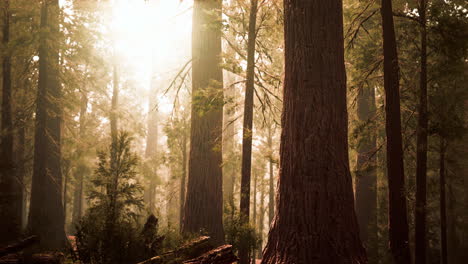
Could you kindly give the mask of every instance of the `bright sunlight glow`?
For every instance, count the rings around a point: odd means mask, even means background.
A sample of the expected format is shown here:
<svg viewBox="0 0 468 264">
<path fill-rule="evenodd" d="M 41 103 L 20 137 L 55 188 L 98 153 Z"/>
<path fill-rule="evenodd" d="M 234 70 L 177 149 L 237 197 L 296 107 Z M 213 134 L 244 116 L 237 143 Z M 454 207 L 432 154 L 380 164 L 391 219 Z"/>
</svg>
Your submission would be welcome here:
<svg viewBox="0 0 468 264">
<path fill-rule="evenodd" d="M 158 78 L 169 78 L 187 61 L 190 56 L 192 1 L 162 0 L 115 0 L 112 5 L 110 27 L 117 55 L 121 65 L 135 74 L 134 78 L 143 89 L 142 93 L 148 93 Z M 159 110 L 166 113 L 172 111 L 172 101 L 160 97 Z M 166 87 L 156 87 L 159 92 Z"/>
</svg>

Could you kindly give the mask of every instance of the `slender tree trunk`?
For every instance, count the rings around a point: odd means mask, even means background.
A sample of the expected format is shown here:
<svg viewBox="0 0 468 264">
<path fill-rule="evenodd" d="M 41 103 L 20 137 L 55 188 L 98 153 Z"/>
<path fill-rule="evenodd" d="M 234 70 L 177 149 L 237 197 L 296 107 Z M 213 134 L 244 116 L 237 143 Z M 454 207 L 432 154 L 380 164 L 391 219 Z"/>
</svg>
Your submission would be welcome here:
<svg viewBox="0 0 468 264">
<path fill-rule="evenodd" d="M 439 162 L 440 161 L 439 169 L 440 193 L 440 218 L 441 250 L 441 264 L 448 264 L 447 249 L 447 223 L 446 218 L 447 220 L 446 211 L 446 192 L 445 188 L 446 182 L 445 156 L 446 148 L 445 140 L 440 136 Z"/>
<path fill-rule="evenodd" d="M 358 142 L 357 153 L 356 190 L 355 197 L 356 213 L 360 229 L 360 235 L 368 254 L 369 261 L 377 261 L 377 212 L 377 184 L 376 157 L 376 132 L 374 126 L 368 126 Z M 375 116 L 375 94 L 374 87 L 364 86 L 357 96 L 357 116 L 361 124 L 367 123 L 371 124 L 370 120 Z"/>
<path fill-rule="evenodd" d="M 276 214 L 264 253 L 263 264 L 288 263 L 367 263 L 366 254 L 359 237 L 359 231 L 354 209 L 354 200 L 348 159 L 346 88 L 346 80 L 344 62 L 343 19 L 342 0 L 285 0 L 284 4 L 285 12 L 285 74 L 281 141 L 280 152 L 280 170 Z"/>
<path fill-rule="evenodd" d="M 158 109 L 154 106 L 158 104 L 156 95 L 157 93 L 156 89 L 152 89 L 152 93 L 149 97 L 148 102 L 148 108 L 149 110 L 148 115 L 147 132 L 146 145 L 145 156 L 149 165 L 151 169 L 149 176 L 149 186 L 145 190 L 146 202 L 148 206 L 150 212 L 154 214 L 156 213 L 156 205 L 155 201 L 157 180 L 158 180 L 156 158 L 157 154 L 158 128 Z M 151 85 L 155 86 L 154 84 Z"/>
<path fill-rule="evenodd" d="M 421 25 L 421 47 L 420 70 L 420 92 L 419 111 L 417 133 L 416 183 L 416 195 L 415 218 L 415 264 L 426 264 L 426 192 L 427 170 L 427 130 L 428 126 L 427 107 L 427 51 L 426 14 L 426 0 L 419 0 L 419 12 L 420 16 L 419 21 Z"/>
<path fill-rule="evenodd" d="M 258 218 L 257 217 L 257 200 L 256 196 L 257 192 L 257 184 L 258 174 L 254 172 L 253 175 L 254 179 L 252 197 L 253 195 L 252 204 L 252 223 L 251 223 L 255 231 L 258 231 L 256 230 Z M 256 245 L 247 245 L 249 246 L 248 251 L 248 255 L 251 260 L 252 263 L 255 263 L 256 249 Z M 249 261 L 246 262 L 249 263 Z"/>
<path fill-rule="evenodd" d="M 263 238 L 264 226 L 265 206 L 264 202 L 265 194 L 265 185 L 263 179 L 262 179 L 260 183 L 261 188 L 260 201 L 260 206 L 258 228 L 259 240 L 260 242 L 257 248 L 257 258 L 261 259 L 262 257 L 262 246 Z"/>
<path fill-rule="evenodd" d="M 449 177 L 446 182 L 447 190 L 447 248 L 451 248 L 450 254 L 448 254 L 447 263 L 457 263 L 457 261 L 461 262 L 460 255 L 460 242 L 458 237 L 459 233 L 457 231 L 458 223 L 457 219 L 459 216 L 455 209 L 457 198 L 460 196 L 456 196 L 454 192 L 454 184 L 457 184 L 452 181 L 452 177 Z"/>
<path fill-rule="evenodd" d="M 222 222 L 223 205 L 222 188 L 222 156 L 223 94 L 223 80 L 220 56 L 221 56 L 221 14 L 222 0 L 195 0 L 193 8 L 192 37 L 192 102 L 189 171 L 183 227 L 183 233 L 197 233 L 204 229 L 213 239 L 215 244 L 222 244 L 224 240 L 224 232 Z"/>
<path fill-rule="evenodd" d="M 249 222 L 250 191 L 251 173 L 252 147 L 252 136 L 254 99 L 253 95 L 254 91 L 255 50 L 256 34 L 257 0 L 251 0 L 248 37 L 247 56 L 247 76 L 244 109 L 244 115 L 242 149 L 241 187 L 240 206 L 241 222 L 245 224 Z M 249 245 L 244 245 L 247 243 L 244 243 L 239 249 L 239 264 L 249 264 Z"/>
<path fill-rule="evenodd" d="M 181 231 L 184 217 L 184 205 L 186 193 L 186 187 L 187 167 L 187 137 L 186 133 L 183 134 L 182 143 L 182 173 L 180 187 L 180 208 L 179 210 L 180 212 L 179 227 Z"/>
<path fill-rule="evenodd" d="M 32 234 L 38 235 L 41 239 L 40 248 L 44 250 L 59 250 L 65 245 L 66 239 L 64 228 L 64 218 L 62 200 L 62 178 L 60 165 L 61 159 L 60 147 L 61 137 L 61 88 L 58 78 L 58 39 L 59 29 L 58 25 L 59 7 L 57 0 L 48 0 L 42 2 L 41 17 L 41 30 L 39 52 L 39 80 L 37 100 L 33 175 L 32 182 L 29 221 L 29 229 Z"/>
<path fill-rule="evenodd" d="M 25 151 L 25 144 L 26 132 L 25 123 L 21 122 L 18 126 L 18 136 L 17 151 L 16 155 L 17 157 L 16 168 L 16 172 L 17 178 L 20 184 L 21 192 L 21 200 L 20 205 L 21 209 L 21 229 L 25 228 L 27 222 L 26 199 L 26 191 L 25 193 L 26 186 L 24 180 L 26 172 L 25 167 L 26 158 Z"/>
<path fill-rule="evenodd" d="M 119 79 L 117 62 L 114 62 L 113 69 L 113 88 L 111 102 L 110 122 L 111 132 L 111 137 L 113 142 L 115 143 L 117 139 L 118 129 L 118 120 L 117 116 L 118 112 L 118 107 L 119 85 Z"/>
<path fill-rule="evenodd" d="M 82 217 L 83 209 L 83 197 L 84 175 L 87 170 L 87 168 L 83 159 L 83 151 L 78 150 L 79 163 L 76 169 L 75 174 L 75 186 L 73 198 L 72 224 L 72 231 L 77 226 L 79 222 Z M 85 139 L 86 123 L 86 115 L 88 104 L 88 100 L 87 93 L 84 89 L 81 92 L 81 103 L 80 107 L 79 128 L 79 133 L 80 143 L 83 144 Z"/>
<path fill-rule="evenodd" d="M 65 229 L 68 229 L 66 228 L 67 218 L 67 211 L 68 199 L 67 192 L 68 194 L 68 189 L 69 171 L 70 171 L 69 166 L 69 162 L 65 161 L 63 173 L 64 174 L 63 176 L 64 180 L 63 181 L 63 205 L 64 219 Z"/>
<path fill-rule="evenodd" d="M 268 129 L 268 136 L 267 140 L 270 151 L 271 151 L 269 159 L 269 208 L 268 212 L 269 218 L 269 224 L 270 226 L 273 221 L 274 217 L 274 209 L 275 203 L 274 192 L 275 194 L 274 185 L 274 179 L 273 158 L 273 149 L 272 151 L 273 145 L 273 141 L 272 136 L 273 138 L 271 126 L 269 126 Z"/>
<path fill-rule="evenodd" d="M 236 206 L 234 200 L 234 189 L 237 170 L 235 165 L 237 157 L 236 156 L 236 146 L 235 139 L 236 131 L 235 122 L 236 118 L 235 115 L 237 108 L 235 104 L 236 96 L 236 89 L 235 85 L 231 85 L 225 88 L 225 101 L 229 102 L 231 103 L 226 104 L 223 111 L 224 118 L 223 119 L 224 124 L 223 149 L 223 178 L 224 176 L 223 185 L 223 195 L 225 211 L 228 215 L 231 222 L 234 220 L 234 214 Z M 227 78 L 226 83 L 230 84 L 235 81 L 231 74 L 227 74 Z"/>
<path fill-rule="evenodd" d="M 21 235 L 21 211 L 22 187 L 20 182 L 16 177 L 17 175 L 15 171 L 14 156 L 14 143 L 12 116 L 12 106 L 11 67 L 11 48 L 9 48 L 10 28 L 10 0 L 4 0 L 1 8 L 3 21 L 2 30 L 2 41 L 1 45 L 7 49 L 3 54 L 2 61 L 2 103 L 1 107 L 0 154 L 0 227 L 1 232 L 0 241 L 0 245 L 16 240 Z"/>
<path fill-rule="evenodd" d="M 118 181 L 119 181 L 119 173 L 117 173 L 117 160 L 116 153 L 117 155 L 118 135 L 118 107 L 119 85 L 119 75 L 117 61 L 117 57 L 114 53 L 113 76 L 113 87 L 111 101 L 111 106 L 109 118 L 110 122 L 111 144 L 112 148 L 110 160 L 111 167 L 114 172 L 113 177 L 107 187 L 106 191 L 109 198 L 109 208 L 110 212 L 107 217 L 106 221 L 106 225 L 105 229 L 107 233 L 107 237 L 111 239 L 113 236 L 117 214 L 116 210 Z"/>
<path fill-rule="evenodd" d="M 388 187 L 389 189 L 389 225 L 390 247 L 395 262 L 399 264 L 407 264 L 411 263 L 409 244 L 406 197 L 404 192 L 405 188 L 405 182 L 403 160 L 400 107 L 399 84 L 399 71 L 397 51 L 391 0 L 382 0 L 381 14 L 382 14 L 384 65 L 385 110 L 386 114 L 387 152 Z"/>
</svg>

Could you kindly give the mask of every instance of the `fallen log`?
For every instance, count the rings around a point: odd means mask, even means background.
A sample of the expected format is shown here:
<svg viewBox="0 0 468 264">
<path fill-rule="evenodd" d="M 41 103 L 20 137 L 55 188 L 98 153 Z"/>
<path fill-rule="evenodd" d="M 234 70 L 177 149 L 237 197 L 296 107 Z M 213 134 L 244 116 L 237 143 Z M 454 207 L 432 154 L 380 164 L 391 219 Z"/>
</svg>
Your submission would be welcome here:
<svg viewBox="0 0 468 264">
<path fill-rule="evenodd" d="M 64 256 L 62 253 L 58 252 L 56 253 L 48 253 L 34 254 L 30 257 L 26 259 L 25 257 L 17 254 L 13 254 L 0 258 L 0 264 L 62 264 L 64 260 Z"/>
<path fill-rule="evenodd" d="M 34 244 L 39 242 L 39 237 L 37 236 L 30 236 L 14 244 L 8 246 L 4 248 L 0 249 L 0 258 L 7 255 L 20 251 Z"/>
<path fill-rule="evenodd" d="M 224 245 L 209 251 L 202 255 L 196 258 L 189 260 L 183 262 L 183 264 L 231 264 L 237 261 L 238 259 L 234 254 L 232 250 L 232 245 Z"/>
<path fill-rule="evenodd" d="M 163 254 L 144 261 L 137 264 L 152 264 L 175 263 L 181 263 L 185 260 L 194 258 L 214 248 L 210 242 L 210 237 L 206 236 L 203 236 L 193 240 L 186 244 L 172 251 L 167 252 Z"/>
</svg>

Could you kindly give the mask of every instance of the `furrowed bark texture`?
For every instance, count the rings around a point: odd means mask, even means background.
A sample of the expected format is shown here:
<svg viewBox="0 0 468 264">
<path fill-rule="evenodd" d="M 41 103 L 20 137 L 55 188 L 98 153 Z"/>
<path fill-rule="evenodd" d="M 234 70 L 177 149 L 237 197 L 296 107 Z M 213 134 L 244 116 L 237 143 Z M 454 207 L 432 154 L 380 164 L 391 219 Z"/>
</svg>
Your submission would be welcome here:
<svg viewBox="0 0 468 264">
<path fill-rule="evenodd" d="M 21 232 L 22 206 L 22 186 L 15 169 L 14 152 L 14 138 L 12 116 L 12 101 L 11 70 L 11 52 L 8 48 L 10 35 L 10 0 L 4 0 L 0 8 L 0 15 L 3 20 L 2 27 L 2 41 L 1 46 L 7 48 L 2 57 L 2 102 L 1 107 L 0 154 L 0 234 L 0 245 L 5 244 L 19 238 Z"/>
<path fill-rule="evenodd" d="M 346 95 L 346 81 L 344 63 L 342 1 L 338 0 L 321 1 L 317 0 L 285 0 L 284 4 L 285 10 L 285 75 L 280 156 L 280 170 L 277 203 L 277 212 L 269 236 L 262 263 L 266 264 L 281 263 L 301 264 L 326 263 L 366 263 L 366 256 L 359 237 L 359 231 L 354 210 L 354 201 L 348 157 Z"/>
<path fill-rule="evenodd" d="M 40 248 L 44 250 L 59 250 L 65 245 L 66 238 L 64 230 L 64 215 L 62 201 L 62 185 L 60 144 L 61 140 L 61 88 L 58 79 L 58 43 L 57 36 L 59 32 L 58 24 L 59 14 L 58 0 L 48 0 L 43 2 L 41 13 L 41 27 L 43 31 L 40 37 L 39 58 L 39 80 L 37 100 L 34 155 L 34 159 L 29 220 L 29 232 L 40 237 Z"/>
<path fill-rule="evenodd" d="M 373 87 L 363 86 L 357 97 L 357 115 L 360 123 L 367 125 L 359 140 L 357 151 L 358 152 L 357 159 L 355 195 L 356 214 L 359 224 L 360 236 L 367 251 L 369 261 L 377 261 L 377 194 L 376 190 L 377 186 L 376 155 L 376 136 L 375 127 L 369 122 L 375 115 L 375 93 Z"/>
<path fill-rule="evenodd" d="M 391 0 L 382 0 L 382 5 L 381 9 L 383 33 L 384 67 L 385 110 L 386 116 L 387 158 L 388 181 L 389 195 L 389 227 L 390 247 L 395 263 L 403 263 L 407 264 L 411 263 L 409 244 L 406 198 L 404 193 L 405 187 L 405 181 L 403 159 L 400 106 L 399 81 L 399 71 L 397 51 Z"/>
<path fill-rule="evenodd" d="M 222 224 L 223 203 L 222 190 L 222 144 L 223 108 L 223 78 L 220 64 L 221 46 L 221 30 L 220 26 L 222 1 L 218 0 L 195 0 L 193 9 L 192 40 L 192 104 L 188 182 L 186 198 L 183 229 L 183 233 L 207 232 L 212 238 L 216 245 L 222 244 L 224 240 L 224 232 Z"/>
</svg>

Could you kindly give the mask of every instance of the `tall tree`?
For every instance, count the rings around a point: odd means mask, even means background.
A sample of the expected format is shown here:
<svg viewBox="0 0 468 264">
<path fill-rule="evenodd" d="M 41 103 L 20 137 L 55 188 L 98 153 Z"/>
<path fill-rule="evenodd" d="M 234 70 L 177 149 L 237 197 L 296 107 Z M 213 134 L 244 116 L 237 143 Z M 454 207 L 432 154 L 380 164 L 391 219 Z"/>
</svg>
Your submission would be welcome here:
<svg viewBox="0 0 468 264">
<path fill-rule="evenodd" d="M 365 251 L 361 244 L 355 212 L 351 178 L 348 159 L 346 88 L 346 80 L 344 62 L 342 0 L 323 1 L 317 0 L 285 0 L 284 4 L 285 42 L 285 73 L 280 161 L 280 169 L 277 206 L 277 212 L 269 236 L 262 263 L 366 263 Z"/>
<path fill-rule="evenodd" d="M 223 99 L 223 77 L 220 63 L 221 47 L 221 14 L 222 0 L 195 0 L 193 8 L 192 35 L 192 104 L 188 179 L 183 228 L 183 233 L 192 233 L 204 231 L 212 236 L 214 243 L 221 244 L 224 240 L 224 232 L 222 222 L 223 205 L 222 188 L 222 151 Z"/>
<path fill-rule="evenodd" d="M 61 150 L 61 120 L 62 116 L 61 95 L 58 66 L 59 60 L 58 48 L 59 44 L 59 4 L 57 0 L 47 0 L 42 2 L 41 13 L 39 55 L 39 79 L 36 103 L 36 118 L 33 175 L 32 182 L 29 221 L 29 231 L 41 237 L 40 248 L 49 250 L 60 249 L 65 245 L 64 218 L 62 199 Z"/>
<path fill-rule="evenodd" d="M 377 237 L 377 182 L 376 159 L 374 151 L 376 151 L 376 132 L 374 127 L 370 125 L 372 123 L 371 120 L 375 115 L 376 108 L 375 105 L 375 94 L 374 87 L 368 85 L 364 85 L 357 95 L 357 118 L 361 124 L 366 126 L 359 140 L 357 148 L 357 159 L 355 195 L 356 213 L 359 225 L 361 238 L 366 248 L 368 254 L 369 260 L 377 260 L 377 249 L 376 245 Z"/>
<path fill-rule="evenodd" d="M 251 170 L 252 154 L 252 132 L 253 122 L 254 92 L 255 59 L 256 28 L 256 24 L 258 1 L 256 0 L 251 0 L 250 5 L 249 25 L 247 51 L 247 76 L 245 92 L 244 115 L 242 146 L 241 185 L 240 207 L 241 219 L 243 223 L 249 223 L 250 199 Z M 245 264 L 249 263 L 249 245 L 243 245 L 239 250 L 239 254 L 240 264 Z"/>
<path fill-rule="evenodd" d="M 274 207 L 275 203 L 274 194 L 275 193 L 274 186 L 274 174 L 273 153 L 273 133 L 272 124 L 268 124 L 268 128 L 267 142 L 270 150 L 269 163 L 268 161 L 269 167 L 269 207 L 268 211 L 269 219 L 269 223 L 270 225 L 273 221 L 274 217 Z"/>
<path fill-rule="evenodd" d="M 417 133 L 416 168 L 416 195 L 415 218 L 415 264 L 426 264 L 426 215 L 427 163 L 428 126 L 427 105 L 427 47 L 426 12 L 426 0 L 419 0 L 419 6 L 418 10 L 419 16 L 419 21 L 421 33 L 421 45 L 420 49 L 421 53 L 420 57 L 419 110 Z"/>
<path fill-rule="evenodd" d="M 0 245 L 9 242 L 18 238 L 21 232 L 22 206 L 22 187 L 15 171 L 14 159 L 14 155 L 12 111 L 11 59 L 10 36 L 10 23 L 11 13 L 9 0 L 6 0 L 2 2 L 1 11 L 3 20 L 2 27 L 2 45 L 4 49 L 2 56 L 2 105 L 1 105 L 0 156 L 0 222 L 2 233 L 0 240 Z"/>
<path fill-rule="evenodd" d="M 156 89 L 152 89 L 152 93 L 148 98 L 148 112 L 146 146 L 145 153 L 145 157 L 150 164 L 148 164 L 149 171 L 148 172 L 149 182 L 149 186 L 145 190 L 145 194 L 146 202 L 149 207 L 149 211 L 154 214 L 156 213 L 155 202 L 156 191 L 157 173 L 157 163 L 156 158 L 157 152 L 158 130 L 158 108 L 156 107 L 157 103 L 156 93 Z"/>
<path fill-rule="evenodd" d="M 396 40 L 393 19 L 392 4 L 391 0 L 382 0 L 381 10 L 383 34 L 384 72 L 385 105 L 386 121 L 387 153 L 387 161 L 389 197 L 389 226 L 390 248 L 393 256 L 396 263 L 411 263 L 409 245 L 407 211 L 406 199 L 404 191 L 405 184 L 401 128 L 400 100 L 399 85 L 399 71 Z"/>
<path fill-rule="evenodd" d="M 445 140 L 441 135 L 440 139 L 439 152 L 439 187 L 440 193 L 439 191 L 440 199 L 440 233 L 441 255 L 441 264 L 448 264 L 447 243 L 447 226 L 446 203 L 446 171 L 445 164 L 446 144 Z"/>
<path fill-rule="evenodd" d="M 79 222 L 82 216 L 83 210 L 83 198 L 84 176 L 89 171 L 83 159 L 83 152 L 80 148 L 84 145 L 81 145 L 77 152 L 79 162 L 75 171 L 75 185 L 73 199 L 72 224 L 73 229 Z M 86 123 L 86 115 L 88 104 L 88 98 L 86 90 L 82 90 L 81 93 L 80 107 L 79 124 L 79 136 L 80 144 L 83 144 L 85 139 Z"/>
</svg>

